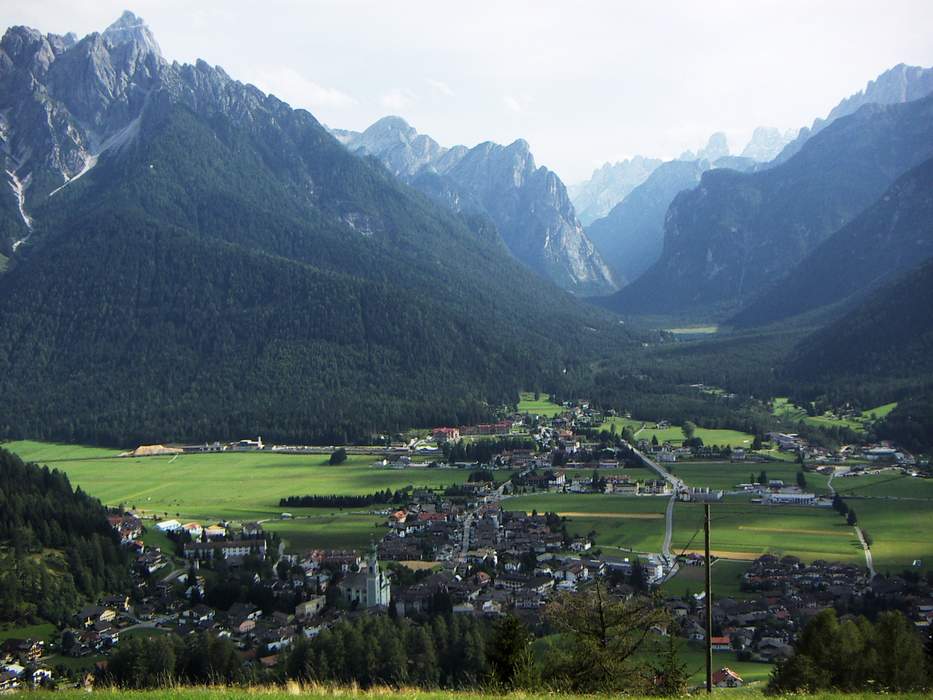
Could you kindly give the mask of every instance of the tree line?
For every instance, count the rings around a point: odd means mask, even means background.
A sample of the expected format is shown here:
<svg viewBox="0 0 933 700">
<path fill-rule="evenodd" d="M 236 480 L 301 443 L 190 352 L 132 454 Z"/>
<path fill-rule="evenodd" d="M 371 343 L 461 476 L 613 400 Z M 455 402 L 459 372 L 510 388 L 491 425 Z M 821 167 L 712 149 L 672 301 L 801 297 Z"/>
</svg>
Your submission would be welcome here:
<svg viewBox="0 0 933 700">
<path fill-rule="evenodd" d="M 405 503 L 408 499 L 410 489 L 392 491 L 388 488 L 383 491 L 362 495 L 316 495 L 290 496 L 281 498 L 279 502 L 280 507 L 356 508 L 377 504 L 394 504 Z"/>
</svg>

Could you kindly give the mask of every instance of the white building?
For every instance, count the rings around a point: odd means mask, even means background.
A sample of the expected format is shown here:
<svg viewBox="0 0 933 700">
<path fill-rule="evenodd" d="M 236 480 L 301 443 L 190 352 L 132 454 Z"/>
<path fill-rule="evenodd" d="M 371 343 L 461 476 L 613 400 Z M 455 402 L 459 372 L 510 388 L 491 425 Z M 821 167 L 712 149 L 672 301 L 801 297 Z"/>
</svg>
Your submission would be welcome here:
<svg viewBox="0 0 933 700">
<path fill-rule="evenodd" d="M 766 496 L 763 502 L 767 504 L 780 505 L 815 505 L 817 501 L 815 494 L 809 493 L 771 493 Z"/>
</svg>

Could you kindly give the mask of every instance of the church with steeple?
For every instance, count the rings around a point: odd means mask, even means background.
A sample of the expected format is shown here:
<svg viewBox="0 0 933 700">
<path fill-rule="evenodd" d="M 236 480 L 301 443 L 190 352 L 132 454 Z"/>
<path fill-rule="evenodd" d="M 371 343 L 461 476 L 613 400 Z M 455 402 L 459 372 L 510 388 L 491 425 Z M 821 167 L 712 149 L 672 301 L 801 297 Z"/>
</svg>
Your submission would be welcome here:
<svg viewBox="0 0 933 700">
<path fill-rule="evenodd" d="M 391 599 L 391 593 L 389 575 L 380 569 L 375 546 L 373 546 L 366 563 L 366 567 L 357 573 L 349 574 L 338 584 L 338 590 L 343 598 L 350 604 L 355 603 L 361 608 L 388 607 Z"/>
</svg>

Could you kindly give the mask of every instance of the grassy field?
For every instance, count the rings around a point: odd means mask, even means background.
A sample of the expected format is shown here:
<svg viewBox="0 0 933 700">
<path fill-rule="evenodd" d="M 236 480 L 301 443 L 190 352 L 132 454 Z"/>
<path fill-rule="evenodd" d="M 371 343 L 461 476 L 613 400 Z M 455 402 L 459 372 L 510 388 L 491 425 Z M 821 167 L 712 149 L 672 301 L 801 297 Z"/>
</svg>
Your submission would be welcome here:
<svg viewBox="0 0 933 700">
<path fill-rule="evenodd" d="M 0 642 L 13 638 L 20 639 L 32 639 L 45 641 L 47 643 L 51 641 L 57 634 L 55 626 L 50 623 L 45 623 L 36 625 L 18 626 L 6 625 L 0 626 Z"/>
<path fill-rule="evenodd" d="M 780 397 L 773 400 L 772 414 L 796 422 L 802 421 L 809 425 L 826 428 L 837 427 L 846 427 L 857 432 L 864 432 L 869 424 L 886 416 L 897 406 L 897 401 L 865 410 L 858 417 L 842 418 L 829 413 L 818 416 L 808 416 L 804 409 L 789 402 L 786 397 Z"/>
<path fill-rule="evenodd" d="M 856 563 L 864 563 L 864 556 L 853 529 L 833 510 L 826 508 L 783 506 L 766 506 L 751 503 L 748 498 L 735 496 L 712 505 L 711 548 L 715 556 L 732 559 L 751 560 L 765 553 L 795 555 L 806 561 L 818 559 Z M 685 546 L 688 551 L 702 549 L 703 504 L 677 502 L 675 509 L 672 549 L 678 554 Z"/>
<path fill-rule="evenodd" d="M 847 499 L 847 503 L 855 510 L 861 527 L 870 534 L 874 541 L 871 547 L 876 570 L 881 573 L 898 573 L 910 567 L 916 558 L 922 561 L 921 571 L 927 571 L 933 568 L 933 539 L 930 535 L 933 530 L 933 504 L 923 501 L 893 500 L 871 500 Z"/>
<path fill-rule="evenodd" d="M 569 700 L 594 700 L 618 698 L 618 695 L 578 695 L 543 692 L 502 692 L 422 690 L 411 688 L 394 688 L 386 687 L 364 690 L 354 687 L 336 687 L 316 685 L 304 687 L 290 685 L 285 687 L 218 688 L 184 687 L 147 691 L 125 691 L 100 688 L 94 690 L 94 697 L 136 700 L 249 700 L 253 698 L 264 698 L 270 700 L 289 700 L 297 696 L 315 700 L 324 700 L 328 698 L 403 698 L 407 700 L 492 700 L 500 698 L 510 700 L 553 700 L 557 698 Z M 728 658 L 728 653 L 716 653 L 713 660 L 736 670 L 749 682 L 765 679 L 770 668 L 767 664 L 743 663 L 733 664 Z M 879 693 L 820 693 L 804 696 L 812 700 L 877 700 Z M 714 691 L 733 700 L 762 699 L 762 683 L 751 688 Z M 32 696 L 75 700 L 87 697 L 87 691 L 76 689 L 63 689 L 58 691 L 36 691 Z M 886 693 L 882 697 L 891 700 L 921 700 L 930 696 L 919 693 L 908 694 Z M 696 676 L 691 676 L 691 681 L 697 683 Z M 639 696 L 626 696 L 636 700 Z"/>
<path fill-rule="evenodd" d="M 641 421 L 619 417 L 612 417 L 600 426 L 600 430 L 611 430 L 611 426 L 615 424 L 617 432 L 621 434 L 622 430 L 626 427 L 631 427 L 635 433 L 636 439 L 651 441 L 654 436 L 660 443 L 669 442 L 679 445 L 685 439 L 680 425 L 662 429 L 656 429 L 653 421 Z M 698 427 L 694 436 L 701 438 L 705 445 L 714 445 L 749 448 L 753 442 L 754 436 L 739 431 L 724 429 L 710 429 Z"/>
<path fill-rule="evenodd" d="M 301 517 L 291 520 L 267 521 L 263 527 L 268 531 L 277 533 L 285 540 L 288 551 L 301 552 L 315 548 L 365 549 L 375 542 L 380 541 L 386 531 L 384 526 L 385 518 L 359 511 L 344 511 L 320 509 L 301 509 Z M 374 509 L 378 506 L 370 506 Z"/>
<path fill-rule="evenodd" d="M 56 448 L 53 458 L 33 457 L 35 443 L 25 443 L 26 450 L 21 450 L 20 443 L 8 443 L 5 448 L 67 472 L 71 481 L 107 504 L 133 506 L 144 512 L 205 520 L 223 518 L 236 520 L 275 517 L 284 510 L 277 505 L 280 498 L 291 495 L 321 494 L 362 495 L 386 489 L 395 490 L 409 486 L 435 488 L 466 482 L 468 470 L 414 468 L 399 470 L 371 467 L 375 457 L 351 455 L 343 465 L 327 466 L 328 455 L 299 455 L 241 452 L 183 455 L 176 457 L 159 457 L 75 460 L 67 450 Z M 77 448 L 73 454 L 83 454 L 87 448 Z"/>
<path fill-rule="evenodd" d="M 642 552 L 659 552 L 663 541 L 665 523 L 664 514 L 668 499 L 660 497 L 645 497 L 592 494 L 551 494 L 541 493 L 514 497 L 503 501 L 502 509 L 545 512 L 555 512 L 567 518 L 568 531 L 573 535 L 585 535 L 592 531 L 596 532 L 596 547 L 609 547 Z"/>
<path fill-rule="evenodd" d="M 713 562 L 711 569 L 711 581 L 714 597 L 730 597 L 738 599 L 752 598 L 756 595 L 743 592 L 740 587 L 742 576 L 749 566 L 747 562 L 718 559 Z M 705 568 L 701 566 L 682 566 L 674 577 L 663 584 L 662 590 L 666 595 L 683 596 L 703 592 L 705 584 Z"/>
<path fill-rule="evenodd" d="M 236 521 L 276 519 L 286 509 L 297 518 L 266 523 L 267 529 L 278 532 L 292 549 L 323 545 L 365 547 L 373 539 L 375 516 L 339 511 L 278 507 L 279 498 L 291 495 L 321 494 L 361 495 L 389 489 L 394 491 L 408 486 L 438 488 L 467 481 L 469 470 L 413 468 L 404 470 L 373 468 L 374 456 L 350 456 L 342 466 L 327 466 L 328 455 L 299 455 L 239 452 L 183 455 L 175 457 L 113 458 L 119 451 L 23 441 L 3 445 L 24 458 L 66 471 L 71 481 L 106 504 L 137 508 L 143 513 L 205 522 L 227 519 Z M 167 546 L 151 528 L 146 537 L 156 546 Z"/>
<path fill-rule="evenodd" d="M 123 451 L 117 449 L 93 447 L 55 443 L 48 443 L 25 440 L 3 443 L 0 447 L 16 453 L 25 461 L 33 461 L 43 463 L 53 461 L 116 457 Z"/>
<path fill-rule="evenodd" d="M 891 471 L 880 474 L 834 478 L 832 485 L 837 492 L 844 496 L 895 498 L 928 499 L 933 500 L 933 479 L 915 477 Z M 933 502 L 929 505 L 933 509 Z M 853 500 L 853 504 L 858 502 Z"/>
<path fill-rule="evenodd" d="M 758 476 L 761 471 L 765 471 L 769 479 L 778 479 L 789 485 L 794 485 L 799 468 L 797 464 L 790 462 L 770 463 L 766 464 L 717 462 L 678 462 L 666 466 L 674 474 L 682 479 L 688 486 L 707 487 L 714 489 L 732 490 L 738 483 L 747 483 L 752 475 Z M 827 477 L 813 472 L 806 472 L 807 488 L 818 494 L 829 493 L 826 487 Z"/>
<path fill-rule="evenodd" d="M 536 401 L 532 392 L 522 392 L 518 406 L 519 412 L 530 414 L 535 414 L 548 417 L 552 417 L 562 413 L 564 408 L 550 401 L 548 393 L 539 393 L 539 397 Z"/>
</svg>

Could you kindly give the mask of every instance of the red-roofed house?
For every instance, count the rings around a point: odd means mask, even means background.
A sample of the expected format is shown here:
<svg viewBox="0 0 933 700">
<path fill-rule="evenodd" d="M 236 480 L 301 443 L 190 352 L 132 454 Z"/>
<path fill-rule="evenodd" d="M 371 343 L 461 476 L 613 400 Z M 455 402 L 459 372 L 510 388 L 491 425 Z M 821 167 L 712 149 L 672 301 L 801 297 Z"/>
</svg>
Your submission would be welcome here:
<svg viewBox="0 0 933 700">
<path fill-rule="evenodd" d="M 726 667 L 725 667 L 713 673 L 712 678 L 712 682 L 715 687 L 722 688 L 732 688 L 741 687 L 744 683 L 742 678 L 738 674 Z"/>
</svg>

